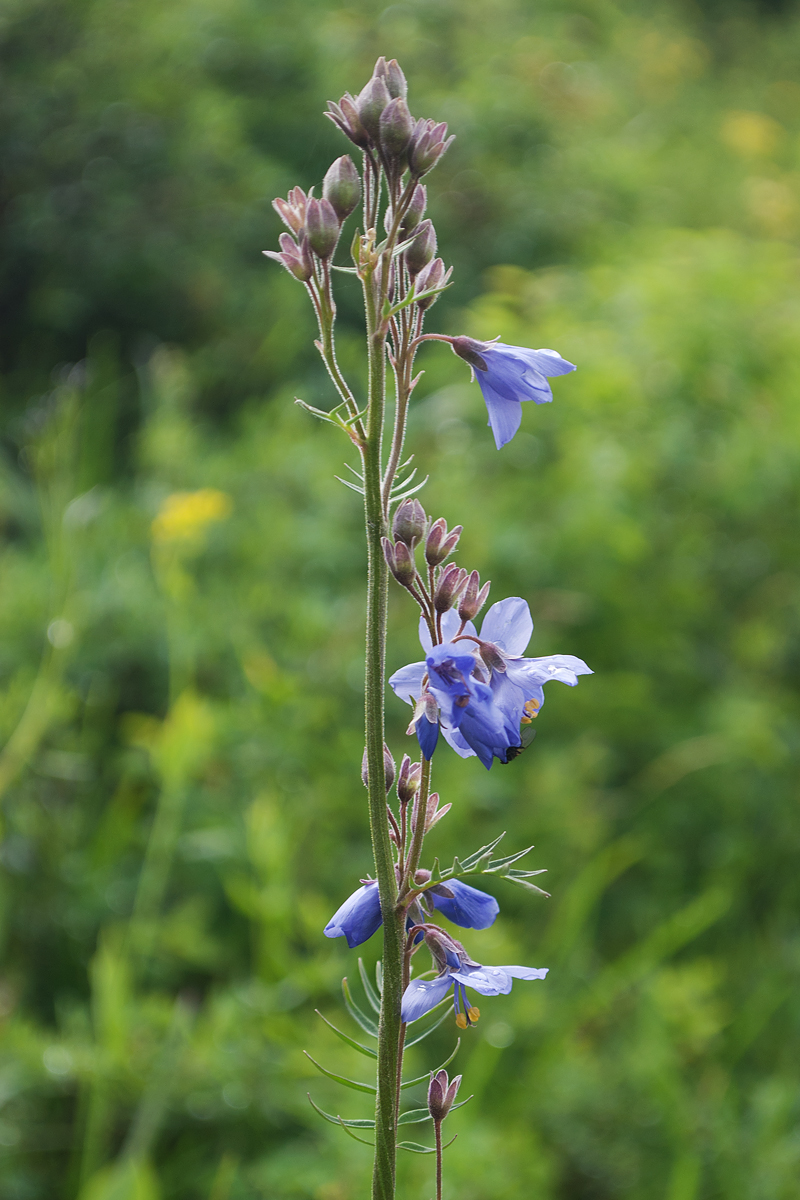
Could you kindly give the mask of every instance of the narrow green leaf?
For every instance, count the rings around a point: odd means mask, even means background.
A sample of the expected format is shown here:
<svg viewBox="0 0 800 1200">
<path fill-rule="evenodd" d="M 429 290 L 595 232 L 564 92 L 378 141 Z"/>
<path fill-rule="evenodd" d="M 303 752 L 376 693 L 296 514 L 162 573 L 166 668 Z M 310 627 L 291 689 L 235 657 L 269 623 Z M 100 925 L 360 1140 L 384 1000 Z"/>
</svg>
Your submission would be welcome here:
<svg viewBox="0 0 800 1200">
<path fill-rule="evenodd" d="M 358 273 L 357 268 L 353 267 L 337 266 L 339 265 L 332 264 L 332 269 L 339 272 L 352 274 L 357 275 Z"/>
<path fill-rule="evenodd" d="M 452 1006 L 452 997 L 449 993 L 442 1003 L 446 1005 L 443 1012 L 433 1024 L 423 1032 L 404 1044 L 406 1049 L 417 1044 L 423 1040 L 432 1032 L 441 1025 L 450 1014 Z"/>
<path fill-rule="evenodd" d="M 525 889 L 539 894 L 548 898 L 550 898 L 550 894 L 523 878 L 518 877 L 510 873 L 506 878 L 511 882 Z"/>
<path fill-rule="evenodd" d="M 376 985 L 379 994 L 382 996 L 383 986 L 383 972 L 381 960 L 377 960 L 375 968 Z"/>
<path fill-rule="evenodd" d="M 314 1010 L 317 1014 L 342 1041 L 366 1056 L 377 1060 L 377 1051 L 362 1045 L 341 1031 L 328 1020 L 319 1010 Z"/>
<path fill-rule="evenodd" d="M 435 1153 L 435 1147 L 431 1148 L 422 1146 L 420 1144 L 411 1142 L 398 1142 L 398 1148 L 415 1153 L 430 1154 Z M 443 1150 L 451 1146 L 458 1136 L 457 1133 L 451 1140 L 442 1147 Z"/>
<path fill-rule="evenodd" d="M 393 492 L 391 498 L 393 502 L 402 500 L 410 497 L 419 492 L 429 480 L 429 476 L 426 476 L 422 481 L 418 483 L 413 487 L 397 494 Z"/>
<path fill-rule="evenodd" d="M 509 866 L 532 851 L 535 847 L 532 845 L 526 849 L 503 858 L 491 861 L 484 870 L 487 872 L 500 870 L 503 866 Z"/>
<path fill-rule="evenodd" d="M 401 1115 L 398 1119 L 398 1125 L 416 1123 L 420 1123 L 432 1119 L 428 1108 L 417 1108 L 419 1109 L 409 1110 Z"/>
<path fill-rule="evenodd" d="M 350 1014 L 356 1022 L 362 1029 L 373 1037 L 377 1038 L 378 1034 L 378 1028 L 376 1023 L 359 1009 L 353 1000 L 350 991 L 346 976 L 342 982 L 342 987 L 345 1006 Z"/>
<path fill-rule="evenodd" d="M 359 956 L 358 963 L 358 967 L 367 1000 L 376 1013 L 380 1014 L 380 999 L 368 976 L 362 959 Z"/>
<path fill-rule="evenodd" d="M 338 476 L 334 476 L 339 482 L 343 483 L 346 487 L 364 497 L 365 489 L 353 483 Z"/>
<path fill-rule="evenodd" d="M 430 1071 L 424 1074 L 411 1080 L 409 1080 L 401 1083 L 400 1088 L 404 1090 L 416 1085 L 430 1078 Z M 455 1048 L 447 1060 L 434 1070 L 433 1074 L 447 1067 L 454 1059 L 460 1047 L 461 1039 L 458 1038 Z"/>
<path fill-rule="evenodd" d="M 499 843 L 505 835 L 505 831 L 491 842 L 483 846 L 477 851 L 466 857 L 461 865 L 462 869 L 468 870 L 475 865 L 488 854 L 490 854 Z"/>
<path fill-rule="evenodd" d="M 329 1071 L 315 1060 L 306 1051 L 302 1051 L 305 1055 L 314 1066 L 322 1073 L 326 1076 L 339 1083 L 352 1089 L 373 1094 L 376 1092 L 376 1086 L 352 1080 Z"/>
<path fill-rule="evenodd" d="M 359 1137 L 350 1130 L 342 1119 L 339 1117 L 339 1123 L 346 1134 L 355 1140 L 374 1149 L 374 1144 L 364 1139 Z"/>
<path fill-rule="evenodd" d="M 431 871 L 431 883 L 435 883 L 441 881 L 441 872 L 438 857 L 434 859 Z"/>
<path fill-rule="evenodd" d="M 375 1123 L 373 1119 L 344 1119 L 339 1116 L 334 1116 L 327 1113 L 316 1105 L 311 1096 L 307 1093 L 308 1100 L 318 1114 L 328 1121 L 334 1124 L 343 1124 L 351 1127 L 367 1129 L 374 1128 Z"/>
</svg>

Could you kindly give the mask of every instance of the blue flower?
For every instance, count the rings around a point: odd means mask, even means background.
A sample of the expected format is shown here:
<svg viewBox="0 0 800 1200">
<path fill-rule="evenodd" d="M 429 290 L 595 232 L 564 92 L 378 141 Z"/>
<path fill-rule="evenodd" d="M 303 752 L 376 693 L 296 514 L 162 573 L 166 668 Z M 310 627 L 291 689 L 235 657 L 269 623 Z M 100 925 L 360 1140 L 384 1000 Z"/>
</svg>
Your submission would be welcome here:
<svg viewBox="0 0 800 1200">
<path fill-rule="evenodd" d="M 552 402 L 552 394 L 547 378 L 571 372 L 577 368 L 551 349 L 537 350 L 508 345 L 498 341 L 484 342 L 465 337 L 453 338 L 451 344 L 455 353 L 471 364 L 483 395 L 498 450 L 513 438 L 521 423 L 521 402 L 532 400 L 538 404 Z"/>
<path fill-rule="evenodd" d="M 452 880 L 423 893 L 430 903 L 452 922 L 465 928 L 486 929 L 492 924 L 499 912 L 499 906 L 495 898 L 458 880 Z M 376 881 L 368 880 L 342 904 L 325 927 L 324 934 L 330 938 L 344 936 L 350 949 L 368 940 L 382 924 L 378 886 Z M 409 924 L 416 923 L 410 919 Z"/>
<path fill-rule="evenodd" d="M 553 655 L 536 658 L 522 657 L 534 627 L 526 600 L 513 596 L 495 604 L 486 612 L 479 637 L 472 622 L 462 623 L 455 610 L 446 611 L 441 621 L 445 642 L 433 647 L 426 623 L 420 619 L 420 640 L 427 656 L 425 661 L 408 665 L 392 675 L 388 682 L 398 696 L 416 707 L 412 726 L 428 759 L 438 738 L 437 715 L 445 739 L 462 758 L 476 755 L 488 769 L 495 757 L 506 763 L 509 748 L 520 745 L 520 726 L 535 717 L 544 701 L 543 685 L 553 678 L 574 687 L 580 675 L 593 673 L 581 659 L 571 655 Z"/>
<path fill-rule="evenodd" d="M 549 970 L 514 965 L 504 966 L 484 966 L 471 961 L 462 949 L 446 948 L 445 953 L 447 962 L 441 973 L 432 980 L 412 979 L 402 997 L 401 1021 L 408 1023 L 416 1020 L 440 1003 L 452 987 L 457 1026 L 463 1028 L 475 1024 L 481 1013 L 467 999 L 465 988 L 469 987 L 483 995 L 491 996 L 510 993 L 514 979 L 536 980 L 545 978 Z"/>
</svg>

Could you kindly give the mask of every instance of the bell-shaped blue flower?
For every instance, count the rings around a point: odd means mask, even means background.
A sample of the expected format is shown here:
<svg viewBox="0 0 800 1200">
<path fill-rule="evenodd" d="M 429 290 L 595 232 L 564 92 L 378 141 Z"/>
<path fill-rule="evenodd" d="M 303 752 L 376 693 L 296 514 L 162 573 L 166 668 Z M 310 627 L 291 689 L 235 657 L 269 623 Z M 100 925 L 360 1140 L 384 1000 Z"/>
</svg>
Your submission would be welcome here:
<svg viewBox="0 0 800 1200">
<path fill-rule="evenodd" d="M 502 966 L 484 966 L 471 961 L 462 950 L 448 949 L 446 953 L 447 962 L 441 973 L 431 980 L 412 979 L 403 994 L 401 1016 L 402 1022 L 413 1022 L 438 1005 L 452 988 L 457 1025 L 462 1029 L 475 1024 L 480 1015 L 479 1010 L 469 1003 L 465 988 L 473 989 L 483 995 L 492 996 L 510 993 L 514 979 L 535 980 L 544 979 L 548 972 L 548 968 L 534 968 L 516 965 Z"/>
<path fill-rule="evenodd" d="M 557 352 L 549 349 L 531 349 L 508 345 L 498 341 L 484 342 L 465 337 L 458 337 L 451 340 L 453 351 L 471 365 L 482 392 L 488 410 L 489 422 L 498 450 L 513 438 L 521 423 L 521 402 L 533 400 L 537 404 L 552 402 L 552 394 L 547 378 L 575 371 L 575 365 L 562 358 Z"/>
<path fill-rule="evenodd" d="M 486 929 L 493 923 L 499 912 L 499 906 L 495 898 L 458 880 L 453 880 L 425 891 L 424 896 L 429 903 L 455 924 L 465 928 Z M 378 886 L 376 881 L 366 880 L 360 888 L 346 899 L 322 931 L 329 938 L 344 936 L 350 949 L 368 940 L 382 924 Z M 408 925 L 414 925 L 414 921 L 409 917 Z"/>
</svg>

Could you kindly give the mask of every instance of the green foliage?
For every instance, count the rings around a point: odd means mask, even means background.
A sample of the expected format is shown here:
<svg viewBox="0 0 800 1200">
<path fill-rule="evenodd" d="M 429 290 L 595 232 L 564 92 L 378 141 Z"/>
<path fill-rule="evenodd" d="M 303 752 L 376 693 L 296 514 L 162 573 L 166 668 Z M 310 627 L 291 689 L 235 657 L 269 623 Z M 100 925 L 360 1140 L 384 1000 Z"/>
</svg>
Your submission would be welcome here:
<svg viewBox="0 0 800 1200">
<path fill-rule="evenodd" d="M 9 1200 L 257 1200 L 349 1200 L 365 1193 L 369 1152 L 345 1136 L 339 1119 L 369 1121 L 370 1101 L 317 1076 L 302 1051 L 348 1080 L 360 1064 L 338 987 L 357 964 L 320 930 L 369 865 L 362 758 L 363 551 L 359 499 L 338 483 L 346 441 L 292 403 L 330 407 L 332 392 L 315 358 L 303 290 L 260 255 L 279 233 L 268 201 L 293 184 L 317 185 L 343 140 L 318 117 L 325 100 L 360 85 L 380 52 L 400 57 L 423 113 L 447 119 L 458 136 L 432 186 L 432 211 L 454 283 L 433 314 L 444 331 L 556 349 L 578 364 L 547 407 L 525 406 L 521 433 L 498 455 L 478 390 L 446 347 L 428 346 L 409 426 L 427 510 L 465 525 L 458 561 L 493 579 L 494 596 L 525 595 L 537 622 L 531 653 L 577 652 L 597 671 L 570 694 L 551 684 L 532 747 L 491 773 L 436 752 L 436 786 L 454 806 L 431 848 L 479 846 L 504 827 L 510 849 L 534 842 L 551 900 L 488 878 L 503 911 L 493 929 L 463 939 L 480 959 L 550 966 L 547 980 L 486 1001 L 455 1062 L 475 1100 L 453 1118 L 448 1184 L 462 1199 L 793 1200 L 797 1189 L 797 774 L 800 440 L 797 263 L 800 90 L 794 80 L 800 23 L 743 6 L 707 19 L 676 7 L 461 0 L 390 6 L 177 1 L 6 0 L 0 28 L 3 457 L 0 463 L 0 735 L 2 981 L 0 985 L 0 1193 Z M 409 1114 L 424 1102 L 426 1071 L 453 1048 L 451 1016 L 410 1054 Z M 414 615 L 395 592 L 389 669 L 418 657 Z M 430 1194 L 430 1160 L 412 1152 L 400 1162 L 400 1196 Z M 341 275 L 342 366 L 359 382 L 349 280 Z M 390 699 L 391 748 L 402 754 L 408 711 Z M 368 1034 L 375 1026 L 359 989 L 349 1008 Z"/>
</svg>

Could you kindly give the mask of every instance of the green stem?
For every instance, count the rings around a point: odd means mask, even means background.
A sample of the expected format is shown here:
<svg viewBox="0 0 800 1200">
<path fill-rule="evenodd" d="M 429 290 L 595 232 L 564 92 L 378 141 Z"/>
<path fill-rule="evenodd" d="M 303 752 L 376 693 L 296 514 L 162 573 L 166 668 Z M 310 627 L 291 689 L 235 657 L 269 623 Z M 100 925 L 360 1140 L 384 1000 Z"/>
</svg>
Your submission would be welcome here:
<svg viewBox="0 0 800 1200">
<path fill-rule="evenodd" d="M 373 1200 L 393 1200 L 395 1189 L 396 1130 L 396 1081 L 402 989 L 402 920 L 397 911 L 397 881 L 386 813 L 384 750 L 384 664 L 387 594 L 387 570 L 381 543 L 385 528 L 381 490 L 381 453 L 385 400 L 385 337 L 376 330 L 380 299 L 375 297 L 369 280 L 365 287 L 369 357 L 369 399 L 365 442 L 362 454 L 365 489 L 365 513 L 368 556 L 368 577 L 366 645 L 365 713 L 370 829 L 383 918 L 383 987 L 378 1039 L 377 1084 Z"/>
<path fill-rule="evenodd" d="M 436 1200 L 442 1200 L 442 1146 L 441 1121 L 434 1121 L 435 1134 L 436 1154 Z"/>
</svg>

